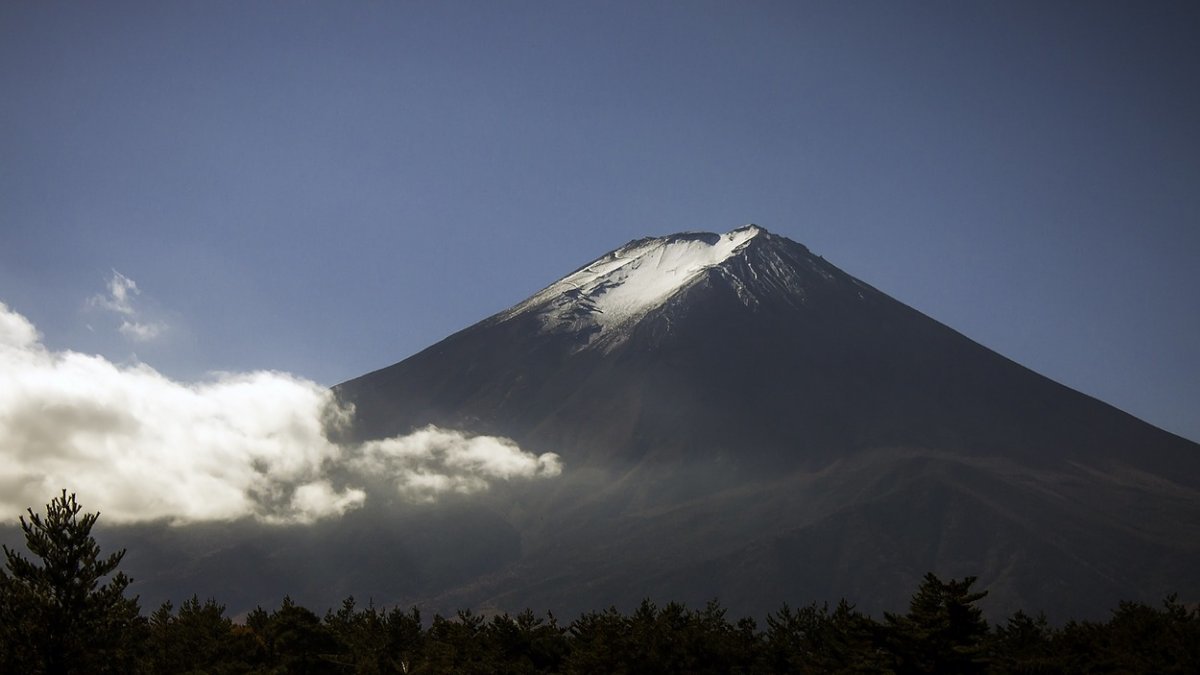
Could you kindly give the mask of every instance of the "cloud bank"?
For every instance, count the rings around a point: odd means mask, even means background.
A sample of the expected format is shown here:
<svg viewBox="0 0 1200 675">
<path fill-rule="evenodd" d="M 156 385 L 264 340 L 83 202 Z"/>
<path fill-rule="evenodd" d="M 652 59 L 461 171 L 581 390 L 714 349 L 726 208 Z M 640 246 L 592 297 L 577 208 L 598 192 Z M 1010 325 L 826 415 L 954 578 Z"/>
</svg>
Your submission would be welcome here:
<svg viewBox="0 0 1200 675">
<path fill-rule="evenodd" d="M 386 484 L 403 498 L 429 502 L 448 492 L 471 493 L 486 490 L 495 481 L 553 477 L 562 472 L 560 459 L 551 452 L 535 457 L 509 440 L 428 427 L 410 435 L 355 445 L 341 445 L 329 436 L 352 421 L 353 410 L 338 403 L 329 390 L 309 380 L 278 372 L 224 373 L 202 383 L 177 383 L 144 364 L 123 367 L 99 356 L 45 349 L 33 324 L 0 301 L 0 519 L 14 518 L 29 506 L 37 507 L 63 488 L 76 492 L 89 509 L 101 510 L 106 522 L 170 521 L 174 523 L 251 518 L 270 523 L 304 523 L 340 515 L 366 503 L 370 485 Z M 128 296 L 110 288 L 110 298 L 115 304 Z"/>
</svg>

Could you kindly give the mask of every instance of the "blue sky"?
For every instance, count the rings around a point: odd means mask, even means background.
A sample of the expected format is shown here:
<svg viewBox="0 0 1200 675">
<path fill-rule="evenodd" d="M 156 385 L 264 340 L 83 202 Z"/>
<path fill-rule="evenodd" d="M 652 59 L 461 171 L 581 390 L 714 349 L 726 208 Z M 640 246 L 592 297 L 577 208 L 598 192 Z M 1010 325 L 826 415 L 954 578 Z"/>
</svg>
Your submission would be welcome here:
<svg viewBox="0 0 1200 675">
<path fill-rule="evenodd" d="M 211 371 L 283 370 L 329 385 L 390 364 L 526 296 L 585 262 L 635 237 L 685 230 L 725 231 L 751 221 L 803 243 L 838 266 L 1014 360 L 1176 433 L 1200 440 L 1200 11 L 1191 3 L 435 2 L 0 3 L 0 300 L 36 324 L 47 347 L 97 353 L 124 364 L 139 360 L 178 380 L 200 379 Z"/>
</svg>

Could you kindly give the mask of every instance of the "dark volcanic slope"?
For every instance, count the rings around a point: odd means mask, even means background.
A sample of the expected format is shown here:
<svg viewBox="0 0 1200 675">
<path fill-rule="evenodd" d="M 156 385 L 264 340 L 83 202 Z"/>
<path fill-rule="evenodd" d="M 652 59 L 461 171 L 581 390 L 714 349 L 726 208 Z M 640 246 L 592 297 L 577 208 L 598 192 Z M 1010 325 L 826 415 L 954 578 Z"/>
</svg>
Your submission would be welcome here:
<svg viewBox="0 0 1200 675">
<path fill-rule="evenodd" d="M 558 451 L 572 464 L 648 458 L 691 461 L 699 457 L 730 455 L 764 461 L 774 468 L 812 467 L 872 447 L 921 447 L 968 455 L 1000 455 L 1032 462 L 1118 462 L 1169 475 L 1195 486 L 1199 454 L 1195 445 L 1031 372 L 860 282 L 790 240 L 762 233 L 626 328 L 621 342 L 581 347 L 578 333 L 545 331 L 535 307 L 485 320 L 402 362 L 340 385 L 337 392 L 357 406 L 360 434 L 375 439 L 433 423 L 510 436 L 533 449 Z"/>
<path fill-rule="evenodd" d="M 751 226 L 724 235 L 690 234 L 635 241 L 580 269 L 518 306 L 481 322 L 398 364 L 339 385 L 338 394 L 357 406 L 359 438 L 381 438 L 431 423 L 514 438 L 528 450 L 559 452 L 568 469 L 556 489 L 530 499 L 509 519 L 524 532 L 522 561 L 445 596 L 447 603 L 547 604 L 554 609 L 605 605 L 649 595 L 695 599 L 720 596 L 742 611 L 762 611 L 778 604 L 846 595 L 870 607 L 897 608 L 924 571 L 983 575 L 997 609 L 1022 604 L 1058 611 L 1099 611 L 1121 597 L 1152 597 L 1174 588 L 1200 597 L 1196 536 L 1200 521 L 1200 447 L 1023 368 L 855 279 L 793 242 Z M 533 520 L 531 509 L 555 515 Z"/>
</svg>

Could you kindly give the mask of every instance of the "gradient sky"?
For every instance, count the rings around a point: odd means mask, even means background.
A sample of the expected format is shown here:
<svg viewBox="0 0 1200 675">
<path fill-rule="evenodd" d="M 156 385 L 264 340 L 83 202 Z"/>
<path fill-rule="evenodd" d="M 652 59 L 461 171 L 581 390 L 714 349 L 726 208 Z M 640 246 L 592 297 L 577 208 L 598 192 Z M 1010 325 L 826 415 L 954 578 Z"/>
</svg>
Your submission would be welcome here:
<svg viewBox="0 0 1200 675">
<path fill-rule="evenodd" d="M 693 2 L 288 2 L 0 3 L 0 300 L 35 323 L 49 346 L 144 362 L 177 379 L 197 379 L 214 370 L 282 369 L 329 385 L 392 363 L 535 292 L 581 264 L 636 237 L 686 230 L 726 231 L 750 221 L 801 242 L 838 266 L 1006 356 L 1173 432 L 1200 441 L 1200 6 L 1195 3 L 1016 2 Z M 115 270 L 137 284 L 120 298 L 110 292 Z"/>
</svg>

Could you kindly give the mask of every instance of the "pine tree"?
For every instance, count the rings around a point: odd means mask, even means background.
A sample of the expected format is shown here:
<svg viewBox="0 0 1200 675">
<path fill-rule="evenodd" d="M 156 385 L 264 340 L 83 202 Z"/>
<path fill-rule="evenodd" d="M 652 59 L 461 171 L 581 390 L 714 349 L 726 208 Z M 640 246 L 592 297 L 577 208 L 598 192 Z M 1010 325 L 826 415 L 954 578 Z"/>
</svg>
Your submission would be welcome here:
<svg viewBox="0 0 1200 675">
<path fill-rule="evenodd" d="M 901 616 L 884 613 L 891 630 L 892 651 L 897 657 L 896 672 L 903 673 L 980 673 L 987 669 L 986 646 L 988 626 L 976 604 L 987 592 L 971 592 L 976 576 L 944 582 L 932 573 L 928 573 L 919 589 L 911 600 L 908 614 Z"/>
<path fill-rule="evenodd" d="M 283 672 L 308 675 L 338 672 L 341 668 L 335 663 L 337 646 L 333 635 L 317 614 L 293 601 L 290 597 L 285 596 L 280 607 L 270 615 L 265 625 L 265 643 L 268 649 L 268 659 Z M 252 624 L 249 616 L 246 625 Z"/>
<path fill-rule="evenodd" d="M 991 641 L 992 663 L 993 670 L 1001 672 L 1030 674 L 1063 672 L 1062 658 L 1054 652 L 1054 631 L 1050 626 L 1044 612 L 1034 616 L 1018 610 L 1003 623 L 996 625 Z"/>
<path fill-rule="evenodd" d="M 255 661 L 257 644 L 249 632 L 238 626 L 225 616 L 225 607 L 212 599 L 201 603 L 197 595 L 184 601 L 176 614 L 171 603 L 166 601 L 150 616 L 144 663 L 149 672 L 157 674 L 182 673 L 205 673 L 209 675 L 220 675 L 250 672 Z"/>
<path fill-rule="evenodd" d="M 130 672 L 135 661 L 145 622 L 139 615 L 138 599 L 123 596 L 132 579 L 116 570 L 126 552 L 122 550 L 103 558 L 91 532 L 99 514 L 80 514 L 82 507 L 65 491 L 50 502 L 44 517 L 28 509 L 28 518 L 19 518 L 31 560 L 4 545 L 5 570 L 0 570 L 0 653 L 3 671 L 45 674 Z"/>
</svg>

